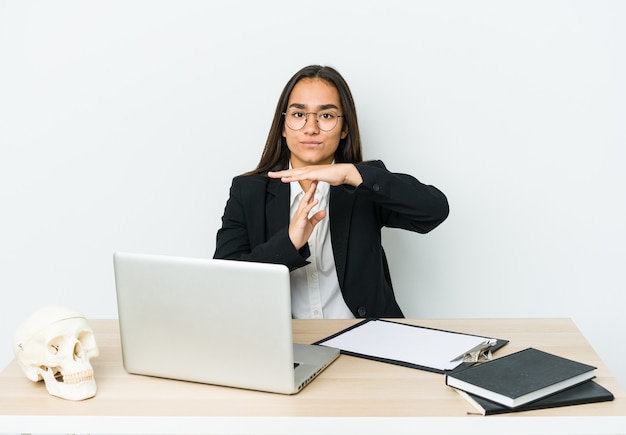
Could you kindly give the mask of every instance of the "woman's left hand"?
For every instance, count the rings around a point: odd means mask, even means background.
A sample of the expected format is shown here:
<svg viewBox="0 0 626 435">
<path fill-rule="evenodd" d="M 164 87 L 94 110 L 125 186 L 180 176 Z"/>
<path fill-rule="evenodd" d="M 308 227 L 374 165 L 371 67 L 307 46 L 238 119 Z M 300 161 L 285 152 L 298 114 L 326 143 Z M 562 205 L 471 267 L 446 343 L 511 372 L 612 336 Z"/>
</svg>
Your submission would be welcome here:
<svg viewBox="0 0 626 435">
<path fill-rule="evenodd" d="M 269 172 L 268 175 L 271 178 L 280 178 L 282 182 L 287 183 L 297 181 L 324 181 L 331 185 L 336 186 L 344 184 L 350 185 L 356 187 L 362 183 L 362 178 L 359 172 L 353 164 L 347 163 L 342 164 L 320 165 L 315 165 L 273 172 Z"/>
</svg>

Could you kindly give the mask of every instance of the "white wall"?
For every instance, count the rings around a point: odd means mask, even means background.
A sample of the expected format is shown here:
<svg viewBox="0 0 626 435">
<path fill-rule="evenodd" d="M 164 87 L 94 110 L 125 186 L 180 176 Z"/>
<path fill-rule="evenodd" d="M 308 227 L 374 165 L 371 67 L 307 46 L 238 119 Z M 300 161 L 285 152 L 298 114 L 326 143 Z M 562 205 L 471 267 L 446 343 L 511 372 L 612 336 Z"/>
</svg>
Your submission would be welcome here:
<svg viewBox="0 0 626 435">
<path fill-rule="evenodd" d="M 384 231 L 398 298 L 409 317 L 571 317 L 625 386 L 624 247 L 626 243 L 625 99 L 626 3 L 617 1 L 560 1 L 333 2 L 251 1 L 224 2 L 134 1 L 0 1 L 0 288 L 6 301 L 0 305 L 0 366 L 10 362 L 12 330 L 35 308 L 52 302 L 72 306 L 92 318 L 117 317 L 111 254 L 117 250 L 210 257 L 232 176 L 252 168 L 259 158 L 277 98 L 286 80 L 299 68 L 312 62 L 334 65 L 348 78 L 357 102 L 367 158 L 382 158 L 392 170 L 411 173 L 445 191 L 451 204 L 450 219 L 428 236 Z"/>
</svg>

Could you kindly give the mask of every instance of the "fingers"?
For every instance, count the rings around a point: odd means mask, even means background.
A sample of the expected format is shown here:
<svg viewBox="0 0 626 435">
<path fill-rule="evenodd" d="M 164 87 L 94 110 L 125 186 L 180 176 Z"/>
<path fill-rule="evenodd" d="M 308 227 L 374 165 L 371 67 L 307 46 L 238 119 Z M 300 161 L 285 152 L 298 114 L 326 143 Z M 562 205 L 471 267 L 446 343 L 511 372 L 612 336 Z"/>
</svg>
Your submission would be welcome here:
<svg viewBox="0 0 626 435">
<path fill-rule="evenodd" d="M 307 181 L 328 181 L 327 179 L 332 170 L 332 165 L 316 165 L 299 168 L 296 168 L 273 172 L 268 172 L 268 176 L 271 178 L 280 178 L 282 182 Z"/>
<path fill-rule="evenodd" d="M 271 178 L 280 178 L 283 183 L 298 181 L 323 181 L 335 186 L 343 184 L 349 184 L 356 187 L 362 182 L 361 175 L 353 164 L 335 164 L 331 165 L 316 165 L 293 169 L 273 172 L 269 172 L 268 175 Z"/>
<path fill-rule="evenodd" d="M 321 220 L 323 220 L 326 215 L 326 211 L 325 210 L 321 210 L 317 212 L 309 219 L 314 228 Z"/>
<path fill-rule="evenodd" d="M 308 191 L 306 191 L 302 201 L 300 203 L 305 202 L 309 203 L 314 197 L 315 193 L 318 183 L 317 181 L 311 181 L 311 183 Z"/>
<path fill-rule="evenodd" d="M 298 207 L 298 209 L 294 218 L 307 219 L 308 221 L 308 216 L 311 211 L 319 202 L 314 196 L 317 186 L 317 182 L 313 181 L 310 186 L 309 190 L 305 192 L 305 193 Z"/>
<path fill-rule="evenodd" d="M 300 249 L 307 242 L 315 227 L 326 215 L 326 210 L 319 210 L 310 217 L 311 210 L 320 202 L 313 197 L 317 186 L 317 182 L 312 182 L 310 187 L 303 197 L 289 225 L 289 237 L 296 249 Z"/>
<path fill-rule="evenodd" d="M 289 182 L 305 180 L 310 180 L 310 178 L 307 178 L 307 173 L 299 169 L 291 169 L 289 170 L 285 170 L 273 172 L 268 172 L 268 177 L 273 178 L 280 178 L 282 182 L 288 183 Z"/>
</svg>

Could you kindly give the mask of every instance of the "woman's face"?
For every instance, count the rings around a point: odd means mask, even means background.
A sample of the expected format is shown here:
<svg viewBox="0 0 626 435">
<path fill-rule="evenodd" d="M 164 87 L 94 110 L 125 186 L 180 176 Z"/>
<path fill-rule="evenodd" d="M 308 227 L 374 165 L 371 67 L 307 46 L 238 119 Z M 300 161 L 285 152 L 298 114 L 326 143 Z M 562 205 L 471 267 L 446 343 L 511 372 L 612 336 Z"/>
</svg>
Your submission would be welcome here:
<svg viewBox="0 0 626 435">
<path fill-rule="evenodd" d="M 333 115 L 344 116 L 338 91 L 335 87 L 325 81 L 315 78 L 306 78 L 299 81 L 294 87 L 290 95 L 286 111 L 287 113 L 283 133 L 291 154 L 291 165 L 295 168 L 311 165 L 330 164 L 334 159 L 334 155 L 339 145 L 340 140 L 346 137 L 348 132 L 341 116 L 336 121 L 336 125 L 327 132 L 328 124 Z M 296 130 L 289 127 L 289 118 L 294 125 L 293 119 L 307 120 L 300 129 Z M 318 124 L 316 114 L 320 115 L 320 120 Z"/>
</svg>

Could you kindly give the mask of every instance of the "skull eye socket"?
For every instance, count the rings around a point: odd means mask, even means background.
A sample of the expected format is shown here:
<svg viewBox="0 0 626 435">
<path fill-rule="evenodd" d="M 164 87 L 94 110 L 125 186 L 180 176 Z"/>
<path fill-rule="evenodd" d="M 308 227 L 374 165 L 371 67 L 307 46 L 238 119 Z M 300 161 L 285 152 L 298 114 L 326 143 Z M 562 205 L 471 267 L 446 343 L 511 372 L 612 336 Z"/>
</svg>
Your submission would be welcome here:
<svg viewBox="0 0 626 435">
<path fill-rule="evenodd" d="M 47 346 L 46 348 L 48 353 L 52 355 L 57 355 L 61 349 L 63 341 L 63 337 L 57 337 L 48 342 Z"/>
<path fill-rule="evenodd" d="M 80 338 L 77 340 L 71 337 L 56 337 L 48 342 L 47 348 L 47 352 L 51 355 L 58 355 L 62 353 L 65 355 L 73 355 L 74 359 L 83 357 L 82 344 Z M 73 346 L 70 350 L 69 346 Z"/>
</svg>

